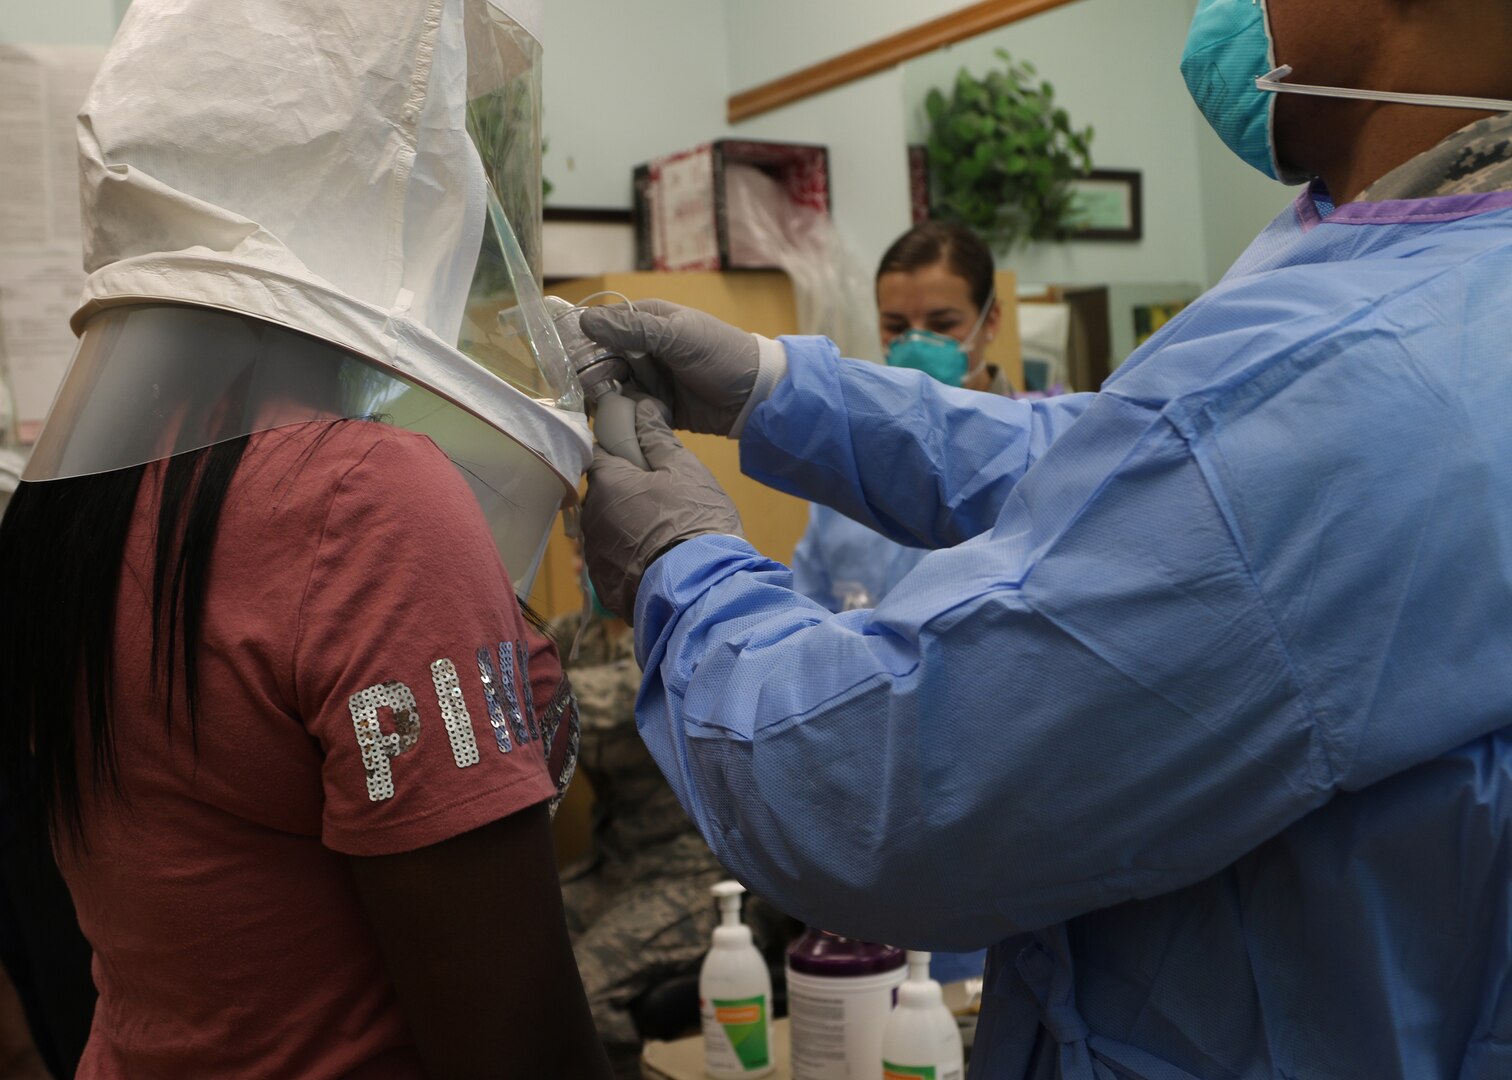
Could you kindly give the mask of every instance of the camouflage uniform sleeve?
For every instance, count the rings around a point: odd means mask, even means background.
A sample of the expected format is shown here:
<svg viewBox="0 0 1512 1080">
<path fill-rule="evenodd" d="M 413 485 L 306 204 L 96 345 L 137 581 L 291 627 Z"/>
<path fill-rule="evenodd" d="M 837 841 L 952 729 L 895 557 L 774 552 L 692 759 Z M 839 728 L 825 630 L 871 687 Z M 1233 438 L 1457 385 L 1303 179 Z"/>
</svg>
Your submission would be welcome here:
<svg viewBox="0 0 1512 1080">
<path fill-rule="evenodd" d="M 567 669 L 577 700 L 582 728 L 603 731 L 622 725 L 634 726 L 634 704 L 641 680 L 641 673 L 634 661 L 633 641 L 627 629 L 619 633 L 599 619 L 592 621 L 583 636 L 577 659 L 570 659 L 572 643 L 576 635 L 581 616 L 575 613 L 554 620 L 552 629 L 564 656 L 568 658 Z"/>
</svg>

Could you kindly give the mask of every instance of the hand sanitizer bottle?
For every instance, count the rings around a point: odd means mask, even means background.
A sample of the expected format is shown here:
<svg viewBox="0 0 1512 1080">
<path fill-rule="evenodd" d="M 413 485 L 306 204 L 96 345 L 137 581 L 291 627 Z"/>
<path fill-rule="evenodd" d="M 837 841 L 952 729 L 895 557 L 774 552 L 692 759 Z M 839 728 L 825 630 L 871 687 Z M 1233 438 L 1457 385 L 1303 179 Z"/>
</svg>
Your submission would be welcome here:
<svg viewBox="0 0 1512 1080">
<path fill-rule="evenodd" d="M 955 1019 L 944 1003 L 940 984 L 929 977 L 930 953 L 910 951 L 908 955 L 909 976 L 899 989 L 897 1003 L 888 1020 L 883 1039 L 883 1080 L 963 1080 L 964 1058 L 961 1036 Z"/>
<path fill-rule="evenodd" d="M 750 929 L 740 922 L 742 886 L 733 880 L 715 884 L 711 890 L 721 909 L 721 925 L 714 930 L 713 944 L 701 968 L 699 987 L 705 1054 L 706 1075 L 714 1080 L 738 1080 L 766 1076 L 774 1071 L 771 1031 L 771 979 L 766 963 L 754 944 Z"/>
</svg>

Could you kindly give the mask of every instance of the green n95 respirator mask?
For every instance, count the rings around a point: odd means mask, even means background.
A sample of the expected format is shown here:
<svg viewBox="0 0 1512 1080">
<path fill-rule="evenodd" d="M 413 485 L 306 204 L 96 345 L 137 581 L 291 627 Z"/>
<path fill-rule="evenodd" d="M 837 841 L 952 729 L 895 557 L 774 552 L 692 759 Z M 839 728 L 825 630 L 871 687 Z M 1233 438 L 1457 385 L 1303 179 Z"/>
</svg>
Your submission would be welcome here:
<svg viewBox="0 0 1512 1080">
<path fill-rule="evenodd" d="M 887 345 L 886 364 L 892 367 L 919 370 L 945 385 L 960 387 L 982 368 L 971 368 L 969 353 L 996 302 L 995 291 L 988 297 L 973 328 L 964 341 L 950 336 L 923 329 L 910 329 L 892 339 Z"/>
</svg>

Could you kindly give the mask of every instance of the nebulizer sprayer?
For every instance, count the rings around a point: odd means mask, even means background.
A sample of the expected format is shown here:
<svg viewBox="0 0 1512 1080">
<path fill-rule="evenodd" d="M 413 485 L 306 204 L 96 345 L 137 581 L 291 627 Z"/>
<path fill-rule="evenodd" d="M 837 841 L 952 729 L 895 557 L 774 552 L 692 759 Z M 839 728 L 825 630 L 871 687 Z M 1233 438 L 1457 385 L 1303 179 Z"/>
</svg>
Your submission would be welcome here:
<svg viewBox="0 0 1512 1080">
<path fill-rule="evenodd" d="M 650 467 L 641 450 L 636 429 L 636 399 L 625 391 L 639 385 L 631 359 L 619 351 L 593 341 L 581 328 L 580 320 L 590 301 L 604 297 L 617 297 L 634 311 L 634 304 L 622 294 L 610 290 L 592 294 L 577 305 L 552 294 L 543 299 L 583 391 L 586 409 L 593 421 L 595 440 L 608 452 L 648 471 Z M 569 659 L 576 660 L 584 632 L 597 607 L 595 593 L 587 571 L 586 560 L 582 560 L 580 583 L 584 599 L 583 609 Z M 575 510 L 570 513 L 567 526 L 569 536 L 579 539 Z M 670 412 L 662 405 L 664 418 L 670 421 Z"/>
<path fill-rule="evenodd" d="M 545 296 L 545 302 L 584 393 L 587 410 L 594 421 L 595 438 L 606 451 L 649 471 L 649 466 L 640 449 L 635 424 L 635 399 L 625 393 L 626 387 L 636 385 L 632 363 L 619 351 L 596 343 L 582 331 L 580 321 L 589 301 L 606 296 L 618 297 L 634 310 L 634 304 L 620 293 L 606 291 L 590 295 L 577 305 L 556 296 Z"/>
</svg>

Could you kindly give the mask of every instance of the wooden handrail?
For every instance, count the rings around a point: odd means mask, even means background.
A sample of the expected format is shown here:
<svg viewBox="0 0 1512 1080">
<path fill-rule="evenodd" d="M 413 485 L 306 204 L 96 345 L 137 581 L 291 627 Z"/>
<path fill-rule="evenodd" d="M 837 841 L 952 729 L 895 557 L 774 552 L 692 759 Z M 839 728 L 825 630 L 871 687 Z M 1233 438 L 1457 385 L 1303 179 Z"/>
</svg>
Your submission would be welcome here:
<svg viewBox="0 0 1512 1080">
<path fill-rule="evenodd" d="M 734 124 L 882 71 L 934 50 L 1066 4 L 1073 0 L 986 0 L 748 90 L 730 96 L 727 106 L 729 123 Z"/>
</svg>

